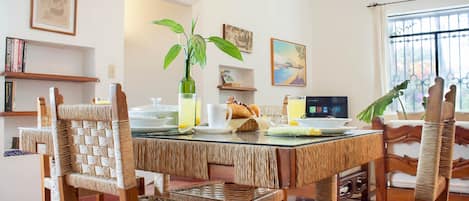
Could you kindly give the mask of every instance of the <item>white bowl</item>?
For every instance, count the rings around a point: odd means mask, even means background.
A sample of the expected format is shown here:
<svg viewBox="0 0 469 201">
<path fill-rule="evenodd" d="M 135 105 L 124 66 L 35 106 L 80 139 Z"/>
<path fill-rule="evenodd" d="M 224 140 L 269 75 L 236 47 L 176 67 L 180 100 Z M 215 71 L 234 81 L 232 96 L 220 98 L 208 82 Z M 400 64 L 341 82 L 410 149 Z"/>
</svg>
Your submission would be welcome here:
<svg viewBox="0 0 469 201">
<path fill-rule="evenodd" d="M 343 118 L 307 118 L 303 119 L 297 119 L 297 123 L 298 122 L 300 126 L 318 128 L 339 128 L 345 126 L 346 123 L 351 121 L 353 119 Z"/>
<path fill-rule="evenodd" d="M 131 128 L 150 128 L 161 127 L 167 125 L 168 122 L 172 120 L 172 118 L 164 118 L 146 117 L 130 117 L 130 124 Z"/>
</svg>

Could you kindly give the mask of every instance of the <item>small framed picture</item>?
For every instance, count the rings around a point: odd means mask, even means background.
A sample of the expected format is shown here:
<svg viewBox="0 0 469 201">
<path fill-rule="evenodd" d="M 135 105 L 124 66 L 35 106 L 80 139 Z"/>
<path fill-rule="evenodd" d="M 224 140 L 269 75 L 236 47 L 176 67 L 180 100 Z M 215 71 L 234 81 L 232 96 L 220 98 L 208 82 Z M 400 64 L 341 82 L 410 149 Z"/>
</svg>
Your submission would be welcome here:
<svg viewBox="0 0 469 201">
<path fill-rule="evenodd" d="M 245 30 L 241 28 L 226 24 L 223 24 L 223 38 L 231 42 L 238 47 L 240 51 L 248 53 L 251 53 L 253 48 L 253 32 L 246 30 Z"/>
<path fill-rule="evenodd" d="M 31 0 L 30 27 L 34 29 L 52 32 L 71 35 L 76 35 L 76 24 L 77 4 L 77 0 Z"/>
<path fill-rule="evenodd" d="M 237 79 L 234 73 L 230 70 L 225 69 L 220 71 L 221 81 L 222 79 L 222 84 L 225 86 L 240 86 L 240 84 Z"/>
</svg>

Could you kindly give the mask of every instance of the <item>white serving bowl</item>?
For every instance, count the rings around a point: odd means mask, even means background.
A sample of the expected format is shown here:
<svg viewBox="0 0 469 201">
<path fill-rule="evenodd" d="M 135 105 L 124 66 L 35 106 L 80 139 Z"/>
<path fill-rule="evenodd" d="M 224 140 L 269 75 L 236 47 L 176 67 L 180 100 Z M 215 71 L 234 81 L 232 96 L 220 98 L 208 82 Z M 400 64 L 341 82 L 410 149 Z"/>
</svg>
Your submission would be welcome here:
<svg viewBox="0 0 469 201">
<path fill-rule="evenodd" d="M 146 117 L 130 117 L 130 124 L 131 128 L 150 128 L 161 127 L 169 124 L 167 123 L 173 119 L 169 117 L 165 118 Z"/>
<path fill-rule="evenodd" d="M 297 119 L 297 123 L 298 122 L 300 126 L 318 128 L 339 128 L 345 126 L 346 123 L 351 121 L 353 119 L 345 118 L 307 118 L 303 119 Z"/>
</svg>

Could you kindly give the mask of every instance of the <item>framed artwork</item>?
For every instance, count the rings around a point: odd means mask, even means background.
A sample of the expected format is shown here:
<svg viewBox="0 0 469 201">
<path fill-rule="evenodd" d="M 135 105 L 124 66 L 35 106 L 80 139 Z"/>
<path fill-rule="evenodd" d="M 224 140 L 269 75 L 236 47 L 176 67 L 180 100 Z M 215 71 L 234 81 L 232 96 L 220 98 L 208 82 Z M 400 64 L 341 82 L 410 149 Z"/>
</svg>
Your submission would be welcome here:
<svg viewBox="0 0 469 201">
<path fill-rule="evenodd" d="M 271 38 L 271 65 L 272 85 L 277 86 L 289 86 L 306 87 L 306 46 L 299 44 L 277 39 Z"/>
<path fill-rule="evenodd" d="M 220 71 L 221 81 L 222 79 L 222 84 L 225 86 L 238 86 L 242 85 L 237 81 L 239 81 L 237 77 L 236 78 L 236 73 L 232 72 L 231 70 L 225 69 Z"/>
<path fill-rule="evenodd" d="M 225 24 L 223 24 L 223 38 L 231 42 L 235 45 L 243 52 L 250 53 L 252 52 L 253 42 L 253 32 L 249 31 L 233 26 Z"/>
<path fill-rule="evenodd" d="M 76 22 L 77 4 L 77 0 L 31 0 L 30 25 L 32 29 L 36 29 L 46 31 L 71 35 L 76 35 Z"/>
</svg>

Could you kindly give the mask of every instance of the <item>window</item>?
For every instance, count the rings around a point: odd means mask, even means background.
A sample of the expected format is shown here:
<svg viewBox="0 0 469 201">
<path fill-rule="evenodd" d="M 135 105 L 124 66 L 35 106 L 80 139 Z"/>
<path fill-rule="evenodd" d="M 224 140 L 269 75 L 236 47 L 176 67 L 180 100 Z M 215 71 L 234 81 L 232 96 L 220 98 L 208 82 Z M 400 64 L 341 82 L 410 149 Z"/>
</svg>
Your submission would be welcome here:
<svg viewBox="0 0 469 201">
<path fill-rule="evenodd" d="M 412 80 L 408 88 L 405 92 L 404 97 L 405 107 L 407 111 L 416 112 L 423 111 L 422 100 L 427 93 L 429 86 L 433 85 L 433 80 L 437 75 L 444 78 L 446 90 L 452 84 L 457 85 L 457 103 L 456 107 L 458 111 L 469 111 L 469 8 L 461 8 L 457 9 L 443 10 L 432 12 L 428 12 L 415 14 L 392 16 L 388 18 L 389 34 L 390 69 L 389 86 L 394 86 L 407 79 Z M 400 108 L 394 105 L 394 109 Z"/>
</svg>

